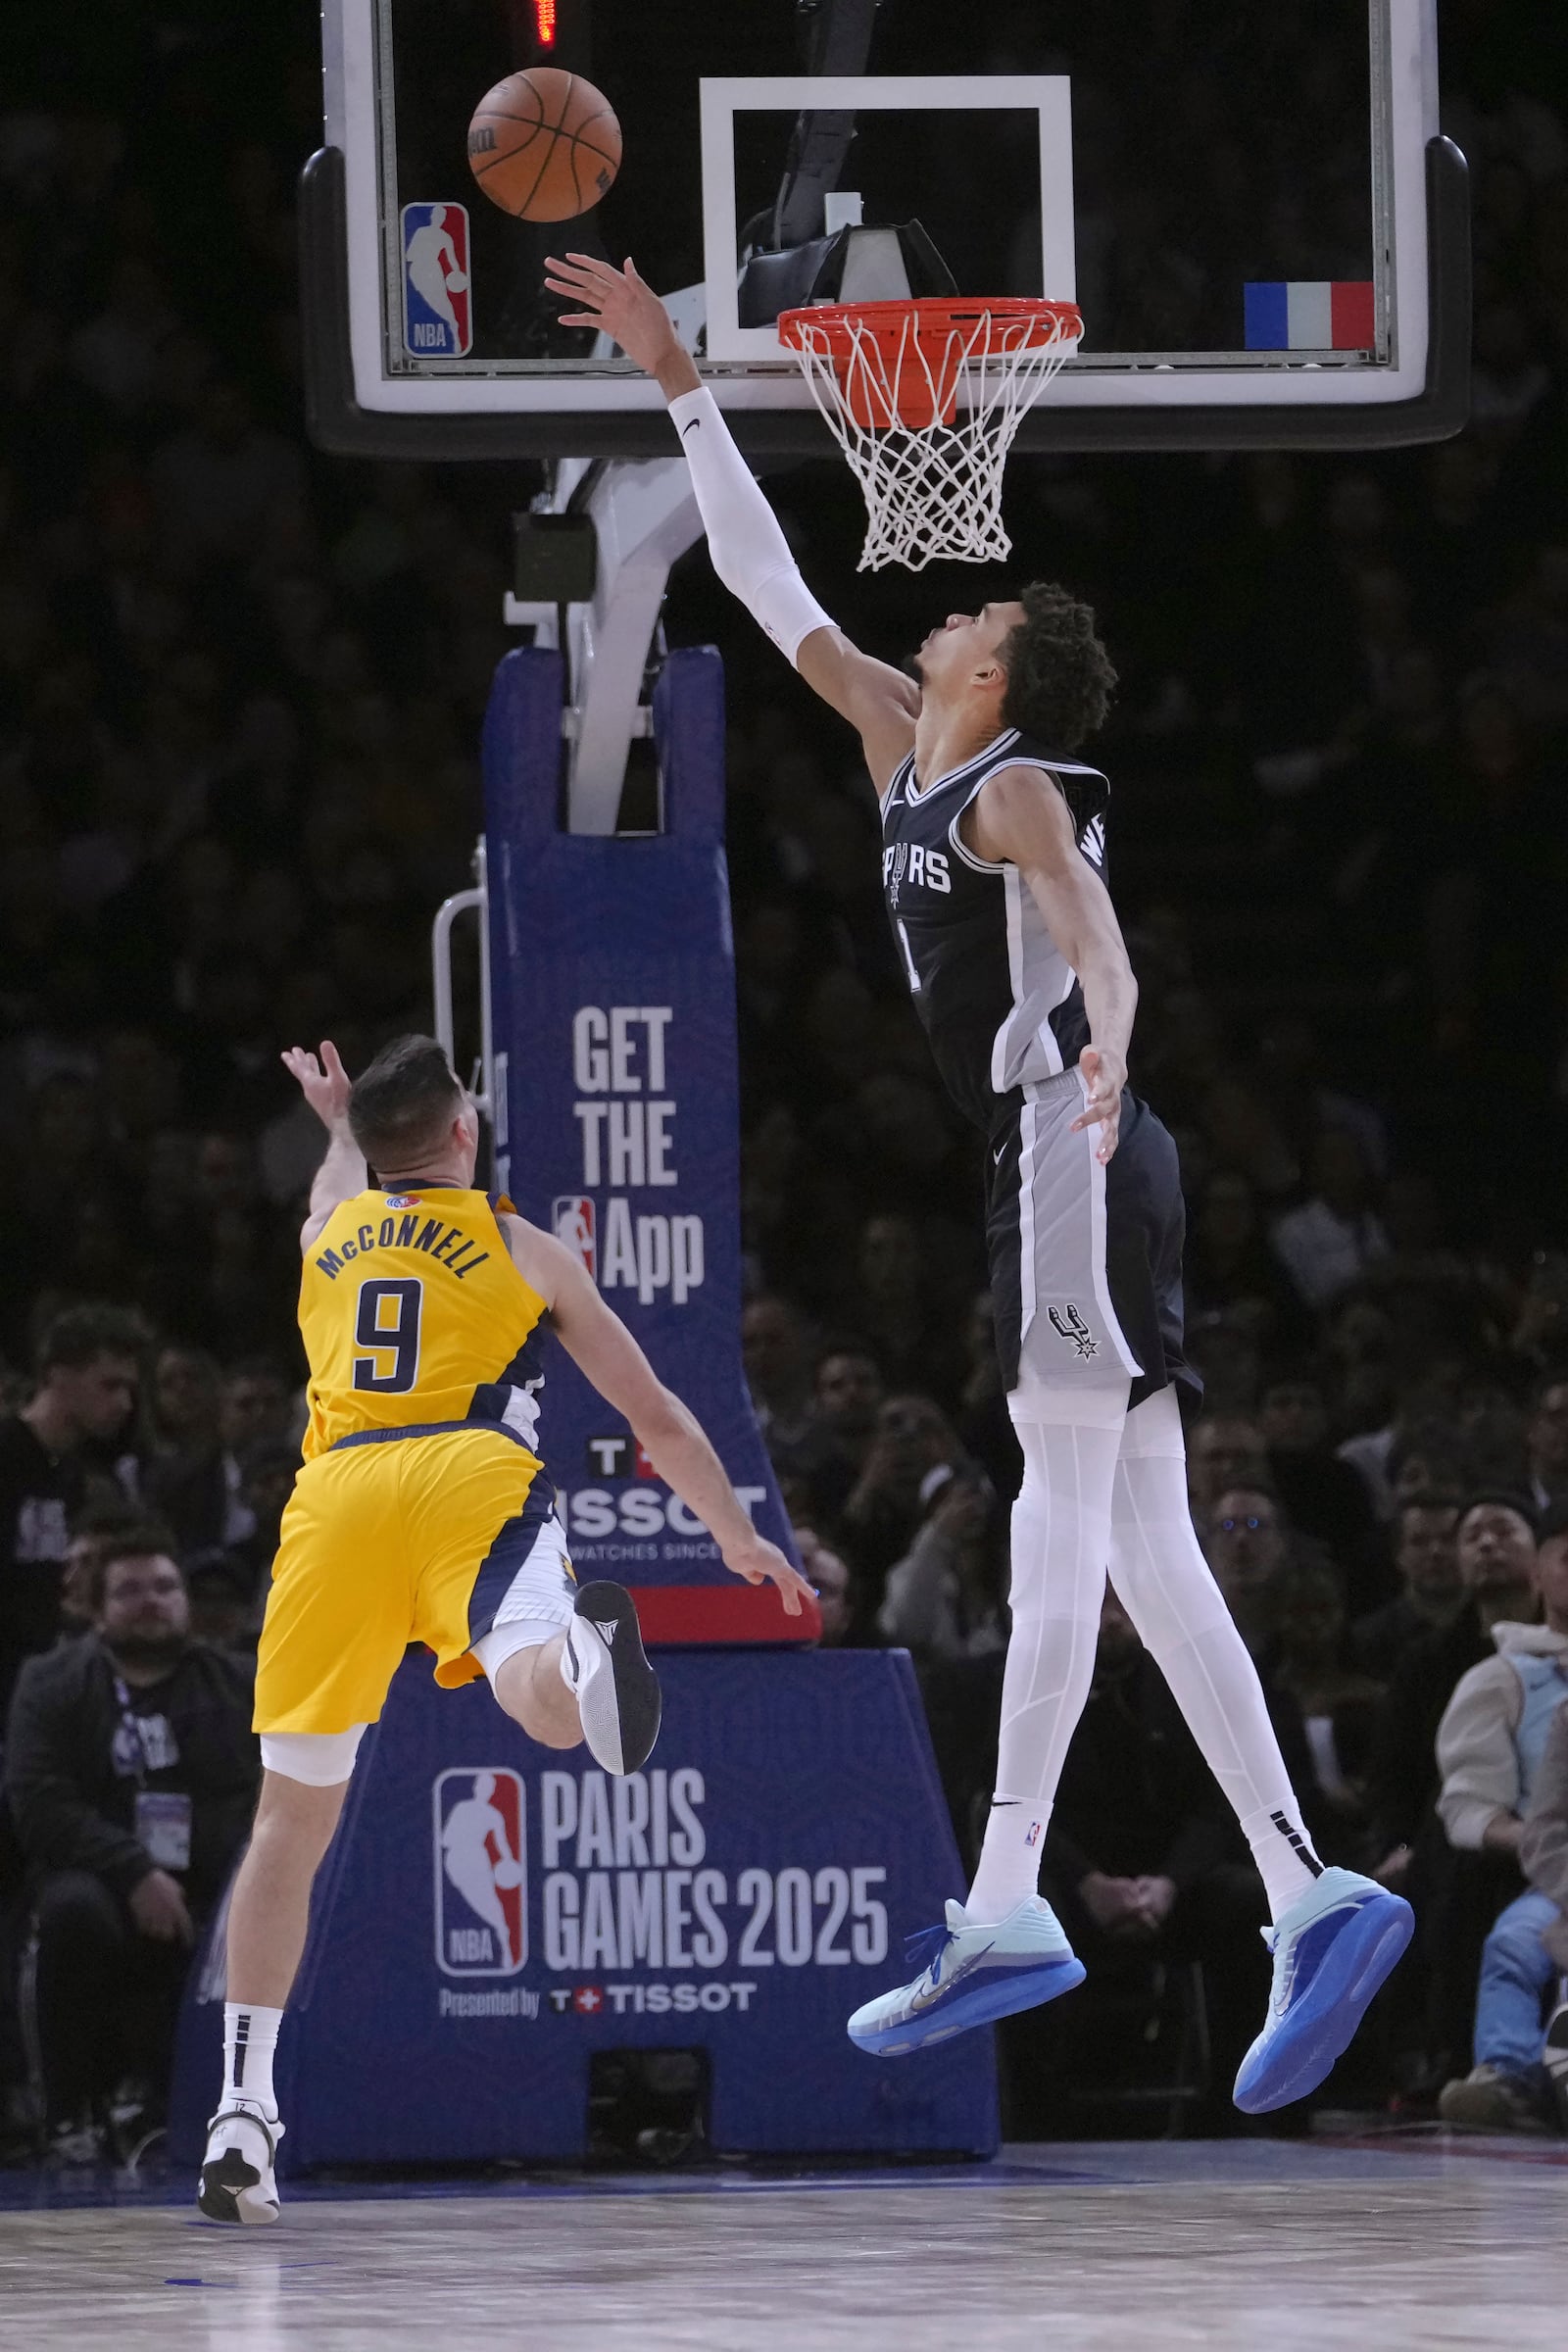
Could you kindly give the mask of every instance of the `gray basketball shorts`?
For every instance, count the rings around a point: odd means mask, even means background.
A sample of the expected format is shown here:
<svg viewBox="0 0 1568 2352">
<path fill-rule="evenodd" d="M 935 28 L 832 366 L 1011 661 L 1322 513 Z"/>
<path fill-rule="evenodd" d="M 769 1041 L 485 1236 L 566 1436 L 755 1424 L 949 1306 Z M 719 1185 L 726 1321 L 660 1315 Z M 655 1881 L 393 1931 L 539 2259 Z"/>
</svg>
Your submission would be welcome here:
<svg viewBox="0 0 1568 2352">
<path fill-rule="evenodd" d="M 1137 1097 L 1124 1093 L 1118 1147 L 1107 1167 L 1096 1158 L 1100 1129 L 1071 1130 L 1087 1100 L 1082 1077 L 1072 1068 L 1009 1096 L 988 1140 L 988 1249 L 997 1339 L 1004 1385 L 1016 1403 L 1032 1387 L 1118 1390 L 1131 1383 L 1130 1408 L 1174 1381 L 1200 1395 L 1201 1382 L 1185 1355 L 1181 1266 L 1185 1216 L 1176 1148 L 1166 1128 Z"/>
</svg>

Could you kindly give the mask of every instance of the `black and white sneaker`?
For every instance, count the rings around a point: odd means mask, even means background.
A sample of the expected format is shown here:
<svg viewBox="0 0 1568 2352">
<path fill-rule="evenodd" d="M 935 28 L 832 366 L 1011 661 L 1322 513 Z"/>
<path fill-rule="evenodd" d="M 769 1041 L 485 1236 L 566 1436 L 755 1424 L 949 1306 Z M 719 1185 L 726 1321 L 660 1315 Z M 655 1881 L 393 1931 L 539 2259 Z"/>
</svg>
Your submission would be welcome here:
<svg viewBox="0 0 1568 2352">
<path fill-rule="evenodd" d="M 198 2195 L 198 2208 L 206 2218 L 223 2224 L 257 2225 L 276 2222 L 280 2208 L 274 2174 L 275 2151 L 284 2127 L 256 2104 L 233 2100 L 211 2120 Z"/>
<path fill-rule="evenodd" d="M 565 1634 L 566 1677 L 578 1701 L 584 1738 L 595 1759 L 612 1774 L 625 1775 L 639 1770 L 655 1747 L 662 1705 L 660 1684 L 646 1656 L 632 1596 L 622 1586 L 601 1580 L 583 1587 L 576 1594 L 573 1619 Z"/>
</svg>

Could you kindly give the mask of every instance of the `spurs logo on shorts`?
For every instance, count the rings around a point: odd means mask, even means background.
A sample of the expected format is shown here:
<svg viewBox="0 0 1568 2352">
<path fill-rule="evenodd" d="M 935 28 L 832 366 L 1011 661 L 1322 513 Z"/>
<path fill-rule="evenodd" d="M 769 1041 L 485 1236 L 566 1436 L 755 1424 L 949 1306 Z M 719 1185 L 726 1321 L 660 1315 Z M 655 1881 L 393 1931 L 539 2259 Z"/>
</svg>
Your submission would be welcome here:
<svg viewBox="0 0 1568 2352">
<path fill-rule="evenodd" d="M 1060 1305 L 1051 1305 L 1048 1309 L 1048 1321 L 1059 1337 L 1071 1344 L 1079 1360 L 1090 1360 L 1099 1354 L 1099 1344 L 1076 1302 L 1068 1301 Z"/>
</svg>

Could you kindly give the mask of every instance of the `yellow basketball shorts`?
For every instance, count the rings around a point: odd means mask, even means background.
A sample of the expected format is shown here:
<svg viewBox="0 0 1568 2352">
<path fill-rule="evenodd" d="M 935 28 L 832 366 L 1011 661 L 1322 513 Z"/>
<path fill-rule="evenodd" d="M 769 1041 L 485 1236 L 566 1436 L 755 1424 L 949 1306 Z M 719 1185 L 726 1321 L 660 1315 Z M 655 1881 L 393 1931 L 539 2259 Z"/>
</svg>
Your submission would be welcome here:
<svg viewBox="0 0 1568 2352">
<path fill-rule="evenodd" d="M 378 1719 L 393 1675 L 410 1642 L 424 1642 L 436 1653 L 436 1682 L 453 1689 L 481 1675 L 472 1647 L 501 1619 L 547 1618 L 565 1626 L 571 1615 L 573 1585 L 551 1482 L 533 1455 L 505 1433 L 466 1425 L 425 1434 L 352 1441 L 305 1463 L 284 1513 L 260 1644 L 254 1723 L 258 1734 L 332 1734 Z"/>
</svg>

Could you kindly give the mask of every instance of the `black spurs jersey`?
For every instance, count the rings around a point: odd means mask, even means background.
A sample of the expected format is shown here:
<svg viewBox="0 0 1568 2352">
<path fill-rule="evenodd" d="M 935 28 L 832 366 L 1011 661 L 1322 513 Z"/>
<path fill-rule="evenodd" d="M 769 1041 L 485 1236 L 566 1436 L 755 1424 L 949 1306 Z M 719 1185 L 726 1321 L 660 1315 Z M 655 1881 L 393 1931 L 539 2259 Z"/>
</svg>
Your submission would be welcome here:
<svg viewBox="0 0 1568 2352">
<path fill-rule="evenodd" d="M 959 1110 L 989 1132 L 1012 1090 L 1071 1067 L 1090 1039 L 1082 990 L 1016 866 L 982 861 L 959 840 L 959 819 L 991 774 L 1011 766 L 1038 766 L 1054 778 L 1068 803 L 1081 855 L 1103 875 L 1108 780 L 1092 766 L 1053 757 L 1030 739 L 1009 728 L 963 766 L 920 789 L 914 781 L 912 750 L 897 770 L 883 805 L 883 887 L 900 959 L 942 1076 Z"/>
</svg>

